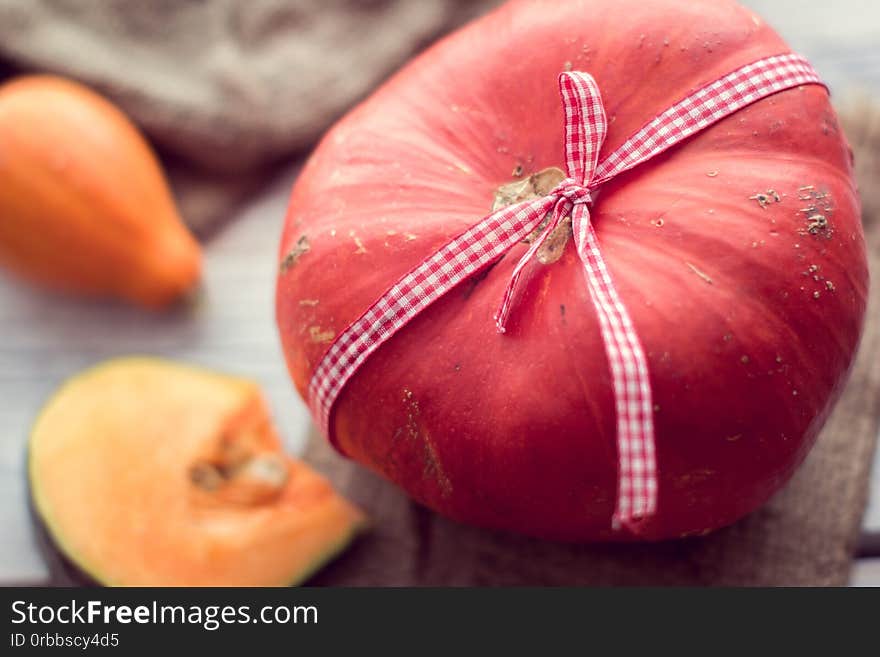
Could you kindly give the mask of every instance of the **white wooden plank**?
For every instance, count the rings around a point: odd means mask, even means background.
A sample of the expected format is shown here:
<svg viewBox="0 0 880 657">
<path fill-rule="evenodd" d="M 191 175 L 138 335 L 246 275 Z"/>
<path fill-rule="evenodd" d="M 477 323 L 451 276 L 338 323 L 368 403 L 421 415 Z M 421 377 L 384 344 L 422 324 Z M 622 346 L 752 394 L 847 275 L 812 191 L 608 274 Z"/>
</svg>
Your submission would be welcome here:
<svg viewBox="0 0 880 657">
<path fill-rule="evenodd" d="M 850 581 L 850 586 L 861 587 L 880 587 L 880 558 L 871 558 L 867 559 L 859 559 L 854 565 Z"/>
<path fill-rule="evenodd" d="M 155 315 L 114 304 L 84 303 L 36 290 L 0 273 L 0 321 L 3 337 L 0 343 L 0 496 L 0 582 L 37 582 L 46 576 L 45 568 L 32 540 L 24 476 L 27 430 L 45 399 L 60 382 L 81 369 L 111 356 L 134 353 L 158 354 L 253 377 L 261 382 L 274 413 L 279 429 L 292 450 L 300 451 L 304 445 L 310 420 L 288 377 L 274 323 L 274 287 L 276 252 L 293 172 L 288 172 L 261 197 L 206 244 L 205 296 L 191 312 L 167 316 Z"/>
</svg>

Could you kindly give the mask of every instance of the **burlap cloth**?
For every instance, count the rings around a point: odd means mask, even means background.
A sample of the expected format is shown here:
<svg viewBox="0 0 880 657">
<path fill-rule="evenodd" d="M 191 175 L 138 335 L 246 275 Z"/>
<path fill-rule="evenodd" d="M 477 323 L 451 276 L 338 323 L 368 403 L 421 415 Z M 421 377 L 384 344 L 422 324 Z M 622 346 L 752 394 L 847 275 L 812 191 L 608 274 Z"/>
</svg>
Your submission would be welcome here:
<svg viewBox="0 0 880 657">
<path fill-rule="evenodd" d="M 78 79 L 107 95 L 123 108 L 149 136 L 165 161 L 184 218 L 201 235 L 206 233 L 271 176 L 274 164 L 308 148 L 333 121 L 423 45 L 498 2 L 494 0 L 217 0 L 206 2 L 184 2 L 173 0 L 0 0 L 0 77 L 16 72 L 50 72 Z"/>
<path fill-rule="evenodd" d="M 217 0 L 210 2 L 111 0 L 84 2 L 77 0 L 0 0 L 0 76 L 22 71 L 51 71 L 83 80 L 117 101 L 151 137 L 166 162 L 186 219 L 202 233 L 263 181 L 274 163 L 308 148 L 333 120 L 426 42 L 495 2 L 459 0 Z M 375 531 L 313 580 L 316 584 L 383 585 L 594 584 L 838 585 L 846 583 L 866 501 L 869 472 L 880 416 L 880 285 L 872 286 L 866 332 L 849 386 L 812 453 L 791 482 L 762 509 L 731 527 L 704 538 L 645 545 L 566 546 L 493 533 L 454 524 L 415 505 L 390 484 L 336 455 L 319 439 L 312 440 L 306 456 L 374 517 Z M 865 225 L 875 281 L 880 268 L 880 111 L 862 102 L 846 113 L 846 126 L 856 153 L 865 208 Z"/>
</svg>

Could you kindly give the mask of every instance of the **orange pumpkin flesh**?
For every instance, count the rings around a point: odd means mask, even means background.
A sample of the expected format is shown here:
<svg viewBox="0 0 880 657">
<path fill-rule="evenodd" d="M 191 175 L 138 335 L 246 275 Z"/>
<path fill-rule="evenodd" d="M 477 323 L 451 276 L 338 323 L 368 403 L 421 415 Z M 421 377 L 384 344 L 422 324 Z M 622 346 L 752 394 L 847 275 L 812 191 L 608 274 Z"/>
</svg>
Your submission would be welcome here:
<svg viewBox="0 0 880 657">
<path fill-rule="evenodd" d="M 284 455 L 256 383 L 250 381 L 146 357 L 111 360 L 72 379 L 55 394 L 36 421 L 30 440 L 30 483 L 36 510 L 59 550 L 90 578 L 108 585 L 286 585 L 299 582 L 343 549 L 365 525 L 365 515 L 334 491 L 329 483 L 303 463 Z"/>
<path fill-rule="evenodd" d="M 200 278 L 201 258 L 199 245 L 182 223 L 162 171 L 150 147 L 127 117 L 107 100 L 79 84 L 52 76 L 25 76 L 0 86 L 0 263 L 25 278 L 52 288 L 87 296 L 121 298 L 149 308 L 163 308 L 191 290 Z"/>
</svg>

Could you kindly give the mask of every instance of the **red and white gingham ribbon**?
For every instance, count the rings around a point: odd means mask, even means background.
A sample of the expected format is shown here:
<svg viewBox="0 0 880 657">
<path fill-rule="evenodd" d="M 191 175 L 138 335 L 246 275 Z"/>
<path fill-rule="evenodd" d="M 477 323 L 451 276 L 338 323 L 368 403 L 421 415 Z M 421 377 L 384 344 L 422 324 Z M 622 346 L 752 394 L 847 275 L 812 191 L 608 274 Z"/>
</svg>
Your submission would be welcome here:
<svg viewBox="0 0 880 657">
<path fill-rule="evenodd" d="M 369 355 L 428 306 L 471 275 L 489 265 L 538 228 L 548 213 L 553 213 L 545 229 L 516 266 L 495 319 L 501 333 L 514 302 L 520 273 L 552 230 L 564 217 L 571 215 L 575 243 L 599 322 L 612 378 L 617 420 L 618 488 L 612 525 L 635 528 L 635 522 L 656 513 L 658 489 L 651 389 L 646 358 L 637 333 L 627 311 L 617 293 L 605 263 L 590 218 L 591 191 L 617 175 L 653 157 L 721 119 L 758 100 L 782 90 L 807 84 L 824 84 L 807 61 L 796 54 L 782 54 L 751 63 L 699 89 L 651 120 L 600 163 L 598 157 L 608 129 L 598 85 L 588 73 L 566 72 L 558 77 L 565 114 L 565 154 L 568 177 L 545 197 L 515 204 L 494 212 L 454 238 L 395 283 L 353 323 L 335 338 L 314 372 L 309 389 L 309 405 L 320 427 L 331 438 L 330 413 L 343 387 Z"/>
</svg>

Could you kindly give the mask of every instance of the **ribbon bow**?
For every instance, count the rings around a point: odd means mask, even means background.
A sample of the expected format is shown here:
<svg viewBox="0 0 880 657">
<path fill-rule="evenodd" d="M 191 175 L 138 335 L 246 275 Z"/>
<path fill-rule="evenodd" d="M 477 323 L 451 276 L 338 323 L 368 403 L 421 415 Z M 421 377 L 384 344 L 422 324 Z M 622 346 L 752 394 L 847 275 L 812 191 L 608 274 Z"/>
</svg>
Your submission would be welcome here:
<svg viewBox="0 0 880 657">
<path fill-rule="evenodd" d="M 637 521 L 656 513 L 658 490 L 651 388 L 646 358 L 630 316 L 617 293 L 601 253 L 589 210 L 595 190 L 608 180 L 649 159 L 747 105 L 779 91 L 807 84 L 823 84 L 806 59 L 791 53 L 766 58 L 740 68 L 700 88 L 649 121 L 600 163 L 598 158 L 607 133 L 607 121 L 596 81 L 587 73 L 569 72 L 559 75 L 559 87 L 565 112 L 565 152 L 567 175 L 547 196 L 511 205 L 494 212 L 448 242 L 394 284 L 359 317 L 335 338 L 314 371 L 308 394 L 311 410 L 324 433 L 333 441 L 330 419 L 332 408 L 344 386 L 370 354 L 428 306 L 464 280 L 495 261 L 540 226 L 551 212 L 548 224 L 516 265 L 494 320 L 503 334 L 523 269 L 562 220 L 570 215 L 575 243 L 598 319 L 612 378 L 617 423 L 618 489 L 612 525 L 638 531 Z"/>
<path fill-rule="evenodd" d="M 612 524 L 617 526 L 654 513 L 657 501 L 656 464 L 651 389 L 645 355 L 628 313 L 617 293 L 601 254 L 589 211 L 592 200 L 590 189 L 597 187 L 596 176 L 599 154 L 607 133 L 607 122 L 599 88 L 592 76 L 586 73 L 568 72 L 559 75 L 559 89 L 565 111 L 565 152 L 568 177 L 556 186 L 545 199 L 552 207 L 552 214 L 547 226 L 516 265 L 495 318 L 498 331 L 504 333 L 522 272 L 538 250 L 564 217 L 570 216 L 577 250 L 598 317 L 613 384 L 616 406 L 618 458 L 618 497 Z"/>
<path fill-rule="evenodd" d="M 598 86 L 591 75 L 584 73 L 564 73 L 559 76 L 559 88 L 565 110 L 565 152 L 568 177 L 561 181 L 545 198 L 553 206 L 551 218 L 539 236 L 520 260 L 515 268 L 495 318 L 499 332 L 504 333 L 516 290 L 524 269 L 564 217 L 570 216 L 574 234 L 579 234 L 584 225 L 589 223 L 589 206 L 592 202 L 590 190 L 598 162 L 598 156 L 607 132 L 607 122 Z M 585 256 L 578 248 L 582 261 Z"/>
</svg>

